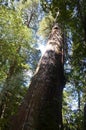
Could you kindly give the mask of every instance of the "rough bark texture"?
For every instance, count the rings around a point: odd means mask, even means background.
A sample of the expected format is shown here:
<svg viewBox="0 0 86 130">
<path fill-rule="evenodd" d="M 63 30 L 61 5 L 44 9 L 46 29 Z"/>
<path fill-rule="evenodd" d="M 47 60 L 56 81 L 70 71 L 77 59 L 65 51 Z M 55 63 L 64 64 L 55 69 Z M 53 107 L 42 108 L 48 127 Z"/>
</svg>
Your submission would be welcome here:
<svg viewBox="0 0 86 130">
<path fill-rule="evenodd" d="M 63 60 L 62 47 L 62 39 L 60 30 L 57 24 L 52 29 L 52 31 L 49 37 L 49 39 L 47 45 L 45 49 L 45 52 L 41 59 L 39 63 L 35 74 L 33 78 L 32 79 L 31 83 L 26 96 L 24 99 L 24 100 L 19 109 L 19 111 L 15 117 L 13 117 L 11 125 L 11 130 L 61 130 L 63 129 L 62 120 L 62 95 L 64 84 Z"/>
</svg>

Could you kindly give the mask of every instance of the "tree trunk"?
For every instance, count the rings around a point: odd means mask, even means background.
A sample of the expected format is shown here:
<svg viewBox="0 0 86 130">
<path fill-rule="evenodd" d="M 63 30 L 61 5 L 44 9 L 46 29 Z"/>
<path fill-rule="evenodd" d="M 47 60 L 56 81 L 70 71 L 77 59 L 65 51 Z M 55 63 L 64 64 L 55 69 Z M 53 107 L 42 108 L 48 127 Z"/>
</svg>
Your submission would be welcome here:
<svg viewBox="0 0 86 130">
<path fill-rule="evenodd" d="M 12 77 L 15 72 L 17 63 L 15 59 L 13 63 L 13 64 L 10 65 L 9 71 L 5 82 L 4 85 L 3 89 L 1 91 L 1 95 L 0 108 L 0 118 L 4 118 L 6 109 L 7 109 L 7 101 L 9 98 L 9 89 L 10 81 Z"/>
<path fill-rule="evenodd" d="M 41 58 L 34 76 L 32 79 L 31 83 L 26 96 L 23 101 L 23 102 L 20 107 L 18 112 L 17 115 L 12 118 L 11 127 L 12 125 L 11 130 L 61 130 L 63 129 L 62 118 L 62 94 L 65 83 L 64 82 L 64 74 L 63 65 L 62 42 L 63 42 L 62 40 L 60 28 L 59 29 L 58 25 L 55 25 L 52 29 L 48 42 L 46 46 L 44 55 Z"/>
<path fill-rule="evenodd" d="M 78 96 L 78 109 L 80 112 L 81 106 L 81 99 L 80 90 L 77 90 Z"/>
</svg>

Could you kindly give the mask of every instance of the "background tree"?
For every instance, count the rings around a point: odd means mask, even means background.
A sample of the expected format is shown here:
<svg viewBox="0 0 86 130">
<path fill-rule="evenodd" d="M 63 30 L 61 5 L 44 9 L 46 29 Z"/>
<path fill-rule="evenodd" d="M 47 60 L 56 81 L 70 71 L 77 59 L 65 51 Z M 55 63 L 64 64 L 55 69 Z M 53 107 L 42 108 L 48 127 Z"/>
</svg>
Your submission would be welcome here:
<svg viewBox="0 0 86 130">
<path fill-rule="evenodd" d="M 24 23 L 25 19 L 24 19 L 23 15 L 25 15 L 24 10 L 26 9 L 26 5 L 24 5 L 20 2 L 16 2 L 17 5 L 15 5 L 15 3 L 11 1 L 9 3 L 7 0 L 7 2 L 8 4 L 5 3 L 6 1 L 2 1 L 0 7 L 1 12 L 0 17 L 0 41 L 0 84 L 0 129 L 9 129 L 9 120 L 12 115 L 16 112 L 18 107 L 26 92 L 28 83 L 29 81 L 29 73 L 33 71 L 36 65 L 36 60 L 34 63 L 33 61 L 34 53 L 37 60 L 39 59 L 37 55 L 38 55 L 38 51 L 34 48 L 34 44 L 36 41 L 34 37 L 33 37 L 34 35 L 35 29 L 33 32 L 33 29 L 29 27 L 27 29 L 27 27 Z M 29 21 L 32 22 L 33 20 Z M 27 6 L 29 4 L 28 2 Z M 30 65 L 29 63 L 30 61 Z M 33 68 L 32 66 L 33 64 Z"/>
</svg>

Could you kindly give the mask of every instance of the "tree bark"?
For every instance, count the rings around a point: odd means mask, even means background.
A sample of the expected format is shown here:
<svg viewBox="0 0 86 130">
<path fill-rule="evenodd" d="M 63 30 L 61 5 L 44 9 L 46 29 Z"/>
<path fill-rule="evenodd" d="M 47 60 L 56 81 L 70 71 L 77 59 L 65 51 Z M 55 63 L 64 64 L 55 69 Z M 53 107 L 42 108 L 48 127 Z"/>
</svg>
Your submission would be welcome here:
<svg viewBox="0 0 86 130">
<path fill-rule="evenodd" d="M 63 41 L 62 40 L 61 33 L 60 29 L 58 25 L 55 25 L 52 29 L 49 39 L 46 46 L 44 55 L 41 58 L 34 76 L 33 77 L 27 93 L 21 105 L 17 114 L 12 118 L 11 123 L 11 129 L 9 130 L 61 130 L 63 129 L 62 118 L 62 94 L 65 83 L 64 80 L 63 58 L 62 48 L 63 44 L 62 46 Z"/>
</svg>

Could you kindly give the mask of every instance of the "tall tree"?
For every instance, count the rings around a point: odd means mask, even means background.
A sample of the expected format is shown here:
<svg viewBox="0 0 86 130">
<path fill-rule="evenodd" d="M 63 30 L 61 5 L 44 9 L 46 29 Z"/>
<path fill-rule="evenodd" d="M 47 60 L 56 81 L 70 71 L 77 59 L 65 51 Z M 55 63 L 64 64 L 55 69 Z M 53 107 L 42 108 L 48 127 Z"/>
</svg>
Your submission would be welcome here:
<svg viewBox="0 0 86 130">
<path fill-rule="evenodd" d="M 19 109 L 19 111 L 15 117 L 14 115 L 11 125 L 12 125 L 11 129 L 14 130 L 31 130 L 35 129 L 40 130 L 61 130 L 63 129 L 62 118 L 62 94 L 65 83 L 64 80 L 63 59 L 63 55 L 62 48 L 63 44 L 60 27 L 58 25 L 54 25 L 54 27 L 53 27 L 48 41 L 45 49 L 46 49 L 44 54 L 41 58 L 38 66 L 29 88 L 26 96 L 24 99 L 24 100 Z M 17 123 L 17 127 L 16 125 Z"/>
<path fill-rule="evenodd" d="M 3 0 L 3 4 L 0 4 L 0 8 L 1 12 L 0 17 L 0 55 L 0 129 L 8 129 L 9 125 L 9 119 L 11 115 L 16 112 L 17 108 L 21 101 L 24 95 L 27 88 L 24 86 L 27 86 L 26 81 L 27 83 L 27 75 L 26 71 L 28 71 L 30 67 L 28 64 L 30 58 L 30 54 L 34 49 L 32 51 L 31 47 L 33 42 L 32 37 L 32 30 L 27 28 L 25 25 L 24 25 L 22 16 L 20 10 L 16 9 L 16 11 L 11 5 L 10 7 L 4 4 L 4 2 Z"/>
<path fill-rule="evenodd" d="M 56 13 L 57 12 L 59 11 L 58 21 L 62 24 L 65 32 L 63 33 L 67 34 L 66 36 L 67 42 L 66 40 L 67 47 L 67 51 L 68 53 L 66 58 L 68 63 L 70 67 L 70 72 L 69 71 L 68 75 L 71 73 L 72 74 L 70 79 L 69 80 L 71 86 L 73 86 L 72 90 L 74 90 L 71 94 L 71 96 L 76 92 L 77 92 L 78 98 L 78 107 L 81 111 L 82 110 L 85 102 L 85 97 L 82 103 L 83 95 L 86 95 L 86 89 L 85 91 L 86 82 L 83 81 L 86 81 L 86 23 L 85 25 L 86 17 L 86 1 L 84 0 L 68 1 L 70 0 L 61 1 L 63 0 L 41 0 L 43 8 L 46 12 L 47 12 L 51 11 L 54 17 Z M 78 118 L 79 121 L 78 124 L 81 124 L 80 122 L 83 121 L 83 118 L 80 119 Z M 76 122 L 74 122 L 74 125 L 71 126 L 76 127 Z M 81 129 L 82 126 L 78 127 L 78 129 L 82 130 Z M 81 112 L 79 113 L 77 113 L 77 115 L 81 114 Z M 68 50 L 69 47 L 71 47 L 71 51 L 70 49 Z M 76 73 L 76 76 L 73 75 Z M 76 101 L 76 96 L 75 99 Z M 67 112 L 68 114 L 68 109 Z M 75 121 L 75 116 L 74 119 Z M 76 82 L 77 80 L 77 84 Z M 74 89 L 75 86 L 75 90 Z M 72 127 L 71 129 L 73 129 Z M 75 127 L 74 129 L 76 129 Z M 72 105 L 72 102 L 71 103 Z"/>
</svg>

